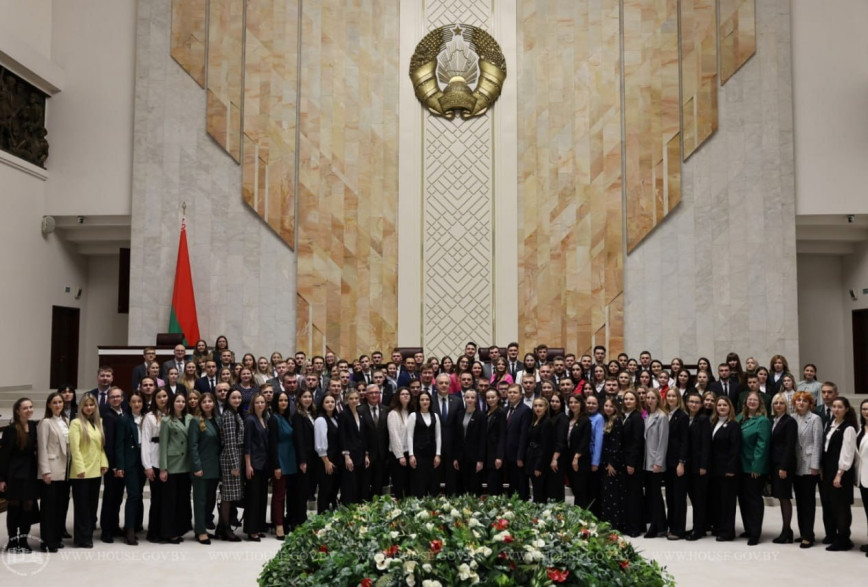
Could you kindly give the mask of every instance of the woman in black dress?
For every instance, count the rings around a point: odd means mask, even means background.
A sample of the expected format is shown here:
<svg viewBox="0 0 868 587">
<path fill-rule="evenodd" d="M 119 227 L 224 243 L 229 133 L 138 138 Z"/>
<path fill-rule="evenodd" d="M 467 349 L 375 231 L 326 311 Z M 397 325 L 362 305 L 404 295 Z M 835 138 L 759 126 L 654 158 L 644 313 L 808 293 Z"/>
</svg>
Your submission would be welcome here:
<svg viewBox="0 0 868 587">
<path fill-rule="evenodd" d="M 294 432 L 294 439 L 298 465 L 298 470 L 295 487 L 288 487 L 288 519 L 289 529 L 293 529 L 307 520 L 307 501 L 311 493 L 311 488 L 318 459 L 314 447 L 314 426 L 316 415 L 316 410 L 311 390 L 304 390 L 297 395 L 296 410 L 290 419 Z"/>
<path fill-rule="evenodd" d="M 773 418 L 772 431 L 770 442 L 770 462 L 771 496 L 780 500 L 782 520 L 782 530 L 780 535 L 772 541 L 775 543 L 793 543 L 794 535 L 791 528 L 792 512 L 793 481 L 796 468 L 796 449 L 798 441 L 798 426 L 795 420 L 788 413 L 788 404 L 786 396 L 782 393 L 778 393 L 772 399 L 771 405 Z"/>
<path fill-rule="evenodd" d="M 603 405 L 604 424 L 603 431 L 603 445 L 600 463 L 601 477 L 601 518 L 610 523 L 616 530 L 624 531 L 625 501 L 626 492 L 624 456 L 622 450 L 622 441 L 623 423 L 618 400 L 614 398 L 607 398 Z"/>
<path fill-rule="evenodd" d="M 341 504 L 348 505 L 361 502 L 365 494 L 364 487 L 370 463 L 366 436 L 358 409 L 360 398 L 359 392 L 351 389 L 345 396 L 346 406 L 338 417 L 338 422 L 340 434 L 340 443 L 342 454 L 341 485 Z"/>
<path fill-rule="evenodd" d="M 568 438 L 569 418 L 565 412 L 565 408 L 561 393 L 555 392 L 550 399 L 550 407 L 549 416 L 552 421 L 554 449 L 550 465 L 551 471 L 549 475 L 546 489 L 547 499 L 561 502 L 565 501 L 565 483 L 572 461 L 568 447 Z"/>
<path fill-rule="evenodd" d="M 7 515 L 6 522 L 9 541 L 6 549 L 13 552 L 32 552 L 26 538 L 36 515 L 35 507 L 36 503 L 34 496 L 38 494 L 37 475 L 37 426 L 30 422 L 34 410 L 32 401 L 27 398 L 20 398 L 14 403 L 12 424 L 4 429 L 0 449 L 0 492 L 5 492 L 7 501 Z"/>
<path fill-rule="evenodd" d="M 505 413 L 502 408 L 502 402 L 498 392 L 490 388 L 486 393 L 485 399 L 487 405 L 485 441 L 486 447 L 485 455 L 486 461 L 486 471 L 485 475 L 488 495 L 500 495 L 503 490 L 503 464 L 506 436 L 505 438 L 506 420 Z"/>
<path fill-rule="evenodd" d="M 318 514 L 337 507 L 337 495 L 340 484 L 340 473 L 337 465 L 341 456 L 339 427 L 335 408 L 336 404 L 335 397 L 330 394 L 325 396 L 322 401 L 320 415 L 316 418 L 314 431 L 315 445 L 315 451 L 320 460 L 317 467 L 317 483 L 318 487 L 317 502 L 317 508 Z"/>
<path fill-rule="evenodd" d="M 625 506 L 624 533 L 632 537 L 638 537 L 644 530 L 643 505 L 644 501 L 642 470 L 645 452 L 644 445 L 644 422 L 641 415 L 642 409 L 639 405 L 638 393 L 626 392 L 622 398 L 622 405 L 624 412 L 622 435 L 622 452 L 624 457 L 625 473 Z"/>
<path fill-rule="evenodd" d="M 429 393 L 422 391 L 417 398 L 418 410 L 410 415 L 407 422 L 407 435 L 408 449 L 411 471 L 411 483 L 413 494 L 417 497 L 423 497 L 427 495 L 434 495 L 439 492 L 439 484 L 433 470 L 440 466 L 441 452 L 441 425 L 437 412 L 430 410 L 432 400 Z"/>
<path fill-rule="evenodd" d="M 591 425 L 586 412 L 584 397 L 580 395 L 571 395 L 566 403 L 569 414 L 563 442 L 564 447 L 559 464 L 562 474 L 567 476 L 574 499 L 574 505 L 585 509 L 589 507 L 590 495 L 588 485 L 590 476 L 591 460 L 590 448 L 591 430 Z"/>
<path fill-rule="evenodd" d="M 666 502 L 669 531 L 668 539 L 673 540 L 684 538 L 686 533 L 687 490 L 688 478 L 687 474 L 689 419 L 685 412 L 681 391 L 677 388 L 668 388 L 665 398 L 666 410 L 669 421 L 669 435 L 666 462 L 665 482 L 666 490 Z"/>
<path fill-rule="evenodd" d="M 711 421 L 712 433 L 710 483 L 711 488 L 709 502 L 716 505 L 716 512 L 714 523 L 718 541 L 732 541 L 735 537 L 735 516 L 738 487 L 738 475 L 741 471 L 741 442 L 742 436 L 739 424 L 735 419 L 734 408 L 730 399 L 724 395 L 716 399 L 715 413 Z"/>
<path fill-rule="evenodd" d="M 711 426 L 708 418 L 704 413 L 702 397 L 699 393 L 694 392 L 687 395 L 686 400 L 686 409 L 688 417 L 688 493 L 693 511 L 693 527 L 686 537 L 690 542 L 705 537 L 708 506 L 707 497 L 710 461 L 711 439 Z"/>
<path fill-rule="evenodd" d="M 545 398 L 541 397 L 533 401 L 532 415 L 527 435 L 527 447 L 525 453 L 526 457 L 524 462 L 526 474 L 530 477 L 533 493 L 533 501 L 538 504 L 546 501 L 545 489 L 547 476 L 551 474 L 550 464 L 554 450 L 554 433 L 552 422 L 548 417 L 549 405 Z"/>
<path fill-rule="evenodd" d="M 484 414 L 478 409 L 477 392 L 473 389 L 469 389 L 464 392 L 464 407 L 459 410 L 453 431 L 453 440 L 454 454 L 452 466 L 457 470 L 456 476 L 460 479 L 459 486 L 464 493 L 479 495 L 481 491 L 481 476 L 485 461 L 485 447 L 486 419 Z"/>
<path fill-rule="evenodd" d="M 267 402 L 265 396 L 257 392 L 251 399 L 249 406 L 249 412 L 244 422 L 244 458 L 247 483 L 244 490 L 245 505 L 244 522 L 244 530 L 250 541 L 258 542 L 265 536 L 267 499 L 269 470 L 269 443 L 267 421 Z"/>
</svg>

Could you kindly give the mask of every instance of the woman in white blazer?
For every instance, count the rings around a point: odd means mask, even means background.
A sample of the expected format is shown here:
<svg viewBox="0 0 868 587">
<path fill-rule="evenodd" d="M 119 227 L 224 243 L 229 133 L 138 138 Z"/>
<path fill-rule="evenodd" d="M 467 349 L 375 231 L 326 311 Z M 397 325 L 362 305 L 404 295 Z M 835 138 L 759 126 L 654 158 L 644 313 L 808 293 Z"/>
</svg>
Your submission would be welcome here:
<svg viewBox="0 0 868 587">
<path fill-rule="evenodd" d="M 868 434 L 866 428 L 868 424 L 868 399 L 861 401 L 860 408 L 860 420 L 861 428 L 857 437 L 856 450 L 856 483 L 859 488 L 863 505 L 868 518 Z M 868 555 L 868 545 L 863 545 L 859 548 Z"/>
<path fill-rule="evenodd" d="M 659 390 L 650 387 L 646 395 L 646 406 L 648 414 L 645 420 L 645 452 L 644 463 L 646 494 L 646 499 L 650 509 L 650 526 L 644 538 L 653 538 L 667 535 L 667 521 L 665 507 L 662 495 L 662 487 L 666 466 L 669 432 L 669 421 L 667 415 L 662 409 L 662 400 Z"/>
<path fill-rule="evenodd" d="M 798 444 L 796 448 L 796 468 L 793 486 L 796 500 L 797 517 L 800 535 L 800 548 L 810 548 L 815 543 L 814 528 L 816 505 L 816 491 L 819 475 L 824 444 L 823 427 L 822 419 L 814 411 L 814 397 L 811 392 L 803 391 L 796 393 L 793 399 L 794 409 L 793 417 L 798 425 Z"/>
<path fill-rule="evenodd" d="M 54 392 L 48 396 L 44 418 L 37 425 L 37 438 L 38 472 L 41 482 L 41 497 L 40 530 L 43 551 L 56 552 L 58 548 L 62 547 L 61 540 L 66 530 L 65 525 L 69 503 L 69 485 L 67 477 L 69 461 L 69 423 L 64 413 L 64 400 L 60 393 Z"/>
</svg>

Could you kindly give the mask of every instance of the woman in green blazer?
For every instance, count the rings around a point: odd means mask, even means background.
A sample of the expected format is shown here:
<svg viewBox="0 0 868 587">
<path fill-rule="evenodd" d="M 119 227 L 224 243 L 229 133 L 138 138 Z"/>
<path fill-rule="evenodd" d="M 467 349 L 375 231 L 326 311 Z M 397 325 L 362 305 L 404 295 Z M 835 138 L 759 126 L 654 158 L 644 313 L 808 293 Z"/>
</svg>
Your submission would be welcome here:
<svg viewBox="0 0 868 587">
<path fill-rule="evenodd" d="M 143 490 L 145 482 L 145 475 L 141 457 L 142 433 L 144 398 L 140 391 L 132 391 L 128 401 L 130 412 L 125 414 L 119 421 L 115 444 L 116 456 L 116 469 L 119 475 L 123 477 L 127 495 L 124 513 L 124 522 L 125 542 L 129 545 L 137 545 L 136 529 L 141 528 L 143 523 Z"/>
<path fill-rule="evenodd" d="M 186 413 L 186 400 L 185 395 L 179 394 L 174 397 L 169 416 L 163 419 L 160 429 L 160 478 L 164 485 L 161 519 L 162 537 L 169 543 L 180 544 L 183 534 L 190 530 L 192 513 L 190 502 L 191 483 L 190 478 L 190 461 L 188 455 L 188 425 L 192 417 Z"/>
<path fill-rule="evenodd" d="M 771 431 L 771 423 L 767 416 L 765 405 L 758 391 L 751 391 L 746 398 L 742 413 L 737 418 L 741 428 L 741 464 L 742 470 L 738 498 L 743 523 L 749 546 L 758 544 L 762 529 L 764 501 L 762 493 L 765 477 L 768 471 Z"/>
<path fill-rule="evenodd" d="M 206 391 L 199 400 L 199 415 L 191 420 L 188 429 L 188 447 L 193 495 L 194 531 L 200 544 L 210 544 L 210 536 L 207 532 L 206 523 L 208 516 L 216 507 L 216 492 L 220 476 L 219 454 L 221 449 L 219 431 L 220 424 L 216 411 L 216 400 L 213 394 Z"/>
</svg>

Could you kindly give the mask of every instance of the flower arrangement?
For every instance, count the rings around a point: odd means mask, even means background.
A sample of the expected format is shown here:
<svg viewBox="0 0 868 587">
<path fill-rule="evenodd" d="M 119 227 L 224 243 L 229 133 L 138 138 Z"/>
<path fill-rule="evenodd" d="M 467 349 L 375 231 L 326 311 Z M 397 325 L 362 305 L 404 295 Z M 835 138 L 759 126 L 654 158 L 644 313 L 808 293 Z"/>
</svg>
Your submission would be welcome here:
<svg viewBox="0 0 868 587">
<path fill-rule="evenodd" d="M 633 547 L 606 523 L 600 522 L 588 511 L 563 503 L 538 504 L 504 497 L 479 498 L 467 495 L 453 498 L 437 497 L 396 501 L 388 497 L 377 497 L 372 501 L 314 517 L 291 533 L 277 555 L 266 565 L 259 579 L 260 586 L 293 585 L 346 585 L 366 587 L 402 585 L 428 587 L 481 584 L 490 585 L 611 585 L 674 586 L 673 578 L 655 562 L 642 558 Z"/>
</svg>

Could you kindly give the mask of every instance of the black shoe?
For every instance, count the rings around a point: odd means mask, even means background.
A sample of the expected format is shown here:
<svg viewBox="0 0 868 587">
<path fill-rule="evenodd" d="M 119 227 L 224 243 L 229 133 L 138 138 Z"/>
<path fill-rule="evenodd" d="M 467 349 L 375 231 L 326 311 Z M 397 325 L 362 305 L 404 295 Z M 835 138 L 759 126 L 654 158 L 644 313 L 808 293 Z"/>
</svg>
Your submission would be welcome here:
<svg viewBox="0 0 868 587">
<path fill-rule="evenodd" d="M 814 544 L 814 540 L 807 540 L 805 539 L 800 541 L 800 548 L 803 549 L 811 548 Z"/>
<path fill-rule="evenodd" d="M 213 521 L 209 521 L 207 522 L 206 523 L 206 529 L 209 530 L 215 530 L 215 525 Z"/>
<path fill-rule="evenodd" d="M 835 541 L 835 537 L 830 535 L 828 535 L 822 540 L 822 544 L 826 544 L 827 545 L 831 544 Z"/>
<path fill-rule="evenodd" d="M 780 544 L 788 544 L 793 543 L 794 539 L 793 536 L 793 532 L 790 528 L 789 530 L 783 531 L 777 538 L 773 539 L 773 543 Z"/>
<path fill-rule="evenodd" d="M 242 540 L 238 537 L 235 533 L 228 530 L 224 530 L 221 534 L 218 535 L 221 540 L 232 542 L 238 542 Z"/>
<path fill-rule="evenodd" d="M 74 545 L 78 547 L 79 548 L 83 548 L 88 549 L 93 548 L 93 543 L 91 542 L 79 542 Z"/>
<path fill-rule="evenodd" d="M 670 533 L 667 535 L 667 539 L 673 541 L 680 540 L 684 538 L 685 536 L 681 534 L 678 534 Z"/>
<path fill-rule="evenodd" d="M 703 535 L 695 533 L 691 533 L 686 536 L 686 540 L 689 541 L 695 541 L 700 539 L 704 537 Z"/>
<path fill-rule="evenodd" d="M 166 543 L 173 544 L 180 544 L 183 540 L 183 538 L 179 536 L 180 537 L 177 537 L 165 540 Z"/>
<path fill-rule="evenodd" d="M 849 540 L 844 541 L 836 540 L 830 545 L 826 549 L 827 551 L 838 552 L 848 551 L 854 547 L 853 543 Z"/>
<path fill-rule="evenodd" d="M 107 543 L 113 543 L 114 539 L 112 535 L 110 534 L 103 533 L 100 538 L 102 542 Z"/>
<path fill-rule="evenodd" d="M 258 535 L 252 534 L 248 534 L 247 540 L 253 542 L 260 542 L 261 540 Z"/>
<path fill-rule="evenodd" d="M 716 540 L 718 542 L 722 542 L 733 541 L 735 536 L 718 533 Z"/>
<path fill-rule="evenodd" d="M 62 534 L 61 538 L 66 539 L 71 539 L 72 537 L 69 533 L 68 531 L 64 530 Z"/>
<path fill-rule="evenodd" d="M 739 538 L 745 538 L 749 537 L 749 535 L 747 531 L 746 531 L 739 534 Z"/>
<path fill-rule="evenodd" d="M 759 544 L 759 538 L 755 537 L 752 537 L 748 540 L 747 545 L 750 546 L 754 546 Z"/>
<path fill-rule="evenodd" d="M 211 542 L 210 538 L 204 538 L 206 539 L 198 538 L 197 537 L 197 541 L 201 544 L 205 545 L 209 545 L 212 543 Z"/>
<path fill-rule="evenodd" d="M 868 553 L 868 544 L 860 546 L 860 551 L 864 553 Z"/>
</svg>

